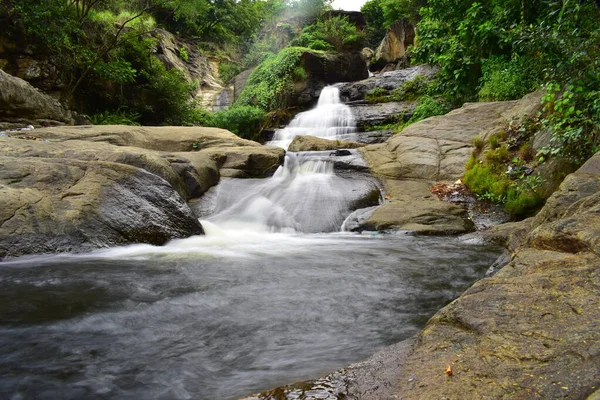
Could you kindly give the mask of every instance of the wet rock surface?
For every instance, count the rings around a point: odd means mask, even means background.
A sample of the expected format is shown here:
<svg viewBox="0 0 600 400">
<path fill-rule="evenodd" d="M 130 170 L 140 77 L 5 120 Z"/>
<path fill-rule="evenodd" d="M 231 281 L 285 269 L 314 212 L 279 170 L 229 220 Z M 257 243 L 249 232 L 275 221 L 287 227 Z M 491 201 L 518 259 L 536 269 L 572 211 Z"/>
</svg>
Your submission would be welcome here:
<svg viewBox="0 0 600 400">
<path fill-rule="evenodd" d="M 369 126 L 379 125 L 401 121 L 408 120 L 412 115 L 417 104 L 413 102 L 387 102 L 389 103 L 365 104 L 349 104 L 359 129 L 363 129 Z"/>
<path fill-rule="evenodd" d="M 161 244 L 171 239 L 203 233 L 202 228 L 185 201 L 199 196 L 218 183 L 221 176 L 263 176 L 276 168 L 283 158 L 284 150 L 241 139 L 226 130 L 208 128 L 100 126 L 37 129 L 32 131 L 9 133 L 0 138 L 0 156 L 3 164 L 0 179 L 0 210 L 0 258 L 44 252 L 75 251 L 135 242 Z"/>
<path fill-rule="evenodd" d="M 170 239 L 204 233 L 201 226 L 179 194 L 163 179 L 142 169 L 117 163 L 28 157 L 12 157 L 0 156 L 0 192 L 1 196 L 0 233 L 0 259 L 35 253 L 49 253 L 89 249 L 127 243 L 144 242 L 158 245 L 163 244 Z"/>
<path fill-rule="evenodd" d="M 312 136 L 307 136 L 300 135 L 295 137 L 287 149 L 292 152 L 311 151 L 320 151 L 344 149 L 352 149 L 364 146 L 362 143 L 331 140 Z"/>
</svg>

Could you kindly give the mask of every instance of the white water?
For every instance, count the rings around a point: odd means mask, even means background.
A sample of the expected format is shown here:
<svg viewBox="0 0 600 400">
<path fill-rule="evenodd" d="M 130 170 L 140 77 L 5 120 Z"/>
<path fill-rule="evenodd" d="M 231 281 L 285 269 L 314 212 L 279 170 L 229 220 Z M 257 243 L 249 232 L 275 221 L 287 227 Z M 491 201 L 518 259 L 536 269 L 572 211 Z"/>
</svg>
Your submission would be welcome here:
<svg viewBox="0 0 600 400">
<path fill-rule="evenodd" d="M 350 108 L 341 102 L 338 88 L 331 86 L 326 86 L 321 93 L 317 105 L 314 109 L 300 113 L 293 119 L 287 127 L 276 132 L 272 141 L 266 144 L 282 147 L 287 150 L 294 137 L 301 135 L 309 135 L 332 140 L 338 140 L 351 141 L 356 139 L 356 124 Z"/>
<path fill-rule="evenodd" d="M 339 231 L 345 218 L 355 209 L 378 204 L 379 192 L 374 179 L 358 174 L 352 177 L 337 176 L 334 172 L 333 161 L 327 160 L 329 152 L 314 152 L 312 153 L 288 153 L 284 163 L 270 179 L 232 179 L 223 181 L 203 198 L 199 206 L 203 218 L 223 229 L 257 232 L 310 233 Z"/>
</svg>

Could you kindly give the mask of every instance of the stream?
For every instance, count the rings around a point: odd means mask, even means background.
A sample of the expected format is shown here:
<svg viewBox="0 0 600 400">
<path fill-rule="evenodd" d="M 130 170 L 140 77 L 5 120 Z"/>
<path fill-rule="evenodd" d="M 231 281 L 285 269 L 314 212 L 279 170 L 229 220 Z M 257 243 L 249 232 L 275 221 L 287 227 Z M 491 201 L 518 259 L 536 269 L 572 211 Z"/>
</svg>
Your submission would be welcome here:
<svg viewBox="0 0 600 400">
<path fill-rule="evenodd" d="M 500 251 L 493 246 L 454 237 L 416 237 L 404 233 L 340 232 L 346 218 L 356 209 L 376 205 L 380 200 L 378 185 L 352 158 L 341 172 L 335 169 L 338 162 L 328 153 L 287 154 L 285 164 L 268 180 L 225 179 L 193 205 L 207 235 L 175 240 L 161 247 L 142 244 L 100 250 L 85 254 L 39 255 L 0 263 L 0 399 L 229 399 L 329 373 L 416 334 L 436 311 L 451 301 L 483 275 Z M 347 136 L 352 126 L 336 117 L 332 123 L 341 129 L 323 129 L 325 137 L 334 131 Z M 287 133 L 276 140 L 291 141 Z M 331 99 L 323 103 L 331 110 Z"/>
</svg>

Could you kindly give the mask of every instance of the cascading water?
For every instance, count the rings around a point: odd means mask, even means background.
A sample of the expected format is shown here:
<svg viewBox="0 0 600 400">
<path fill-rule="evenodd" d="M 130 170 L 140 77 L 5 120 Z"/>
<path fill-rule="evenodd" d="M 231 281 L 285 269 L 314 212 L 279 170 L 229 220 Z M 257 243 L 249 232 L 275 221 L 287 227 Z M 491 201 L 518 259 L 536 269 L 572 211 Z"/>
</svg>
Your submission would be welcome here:
<svg viewBox="0 0 600 400">
<path fill-rule="evenodd" d="M 287 127 L 276 132 L 272 141 L 266 144 L 282 147 L 287 150 L 288 146 L 295 137 L 301 135 L 309 135 L 332 140 L 338 140 L 351 141 L 356 139 L 356 124 L 350 107 L 342 103 L 340 99 L 339 88 L 332 86 L 328 86 L 323 88 L 319 97 L 317 105 L 314 109 L 300 113 L 293 119 Z"/>
<path fill-rule="evenodd" d="M 207 235 L 175 240 L 163 246 L 140 244 L 81 254 L 41 256 L 0 264 L 0 392 L 8 398 L 81 399 L 232 399 L 287 383 L 309 379 L 363 359 L 386 346 L 415 335 L 433 313 L 469 286 L 497 256 L 497 250 L 486 245 L 445 238 L 419 238 L 403 235 L 360 235 L 337 233 L 351 210 L 377 204 L 379 195 L 374 179 L 357 171 L 365 167 L 356 155 L 338 157 L 327 152 L 287 153 L 285 163 L 271 179 L 225 179 L 196 205 Z M 278 137 L 280 144 L 300 133 L 335 139 L 351 139 L 355 126 L 349 109 L 340 103 L 336 88 L 325 88 L 315 109 L 299 115 Z"/>
<path fill-rule="evenodd" d="M 378 204 L 379 198 L 379 191 L 374 179 L 362 174 L 355 174 L 351 177 L 342 177 L 334 174 L 334 162 L 328 152 L 311 152 L 307 153 L 288 153 L 283 166 L 278 169 L 272 178 L 264 180 L 232 179 L 223 181 L 213 192 L 208 194 L 199 206 L 202 215 L 210 215 L 207 220 L 224 228 L 274 232 L 300 232 L 309 233 L 339 231 L 344 220 L 353 210 Z"/>
</svg>

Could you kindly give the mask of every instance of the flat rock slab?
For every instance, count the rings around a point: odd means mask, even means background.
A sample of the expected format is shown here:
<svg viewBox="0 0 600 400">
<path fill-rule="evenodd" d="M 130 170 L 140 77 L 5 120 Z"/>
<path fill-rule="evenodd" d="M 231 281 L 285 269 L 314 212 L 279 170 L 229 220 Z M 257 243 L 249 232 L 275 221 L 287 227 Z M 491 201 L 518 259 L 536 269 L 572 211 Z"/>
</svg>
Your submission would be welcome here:
<svg viewBox="0 0 600 400">
<path fill-rule="evenodd" d="M 295 152 L 316 151 L 320 151 L 344 149 L 353 149 L 364 146 L 365 144 L 354 142 L 332 140 L 306 135 L 298 135 L 293 139 L 288 148 L 288 151 Z"/>
<path fill-rule="evenodd" d="M 410 231 L 416 234 L 431 235 L 460 234 L 475 230 L 473 222 L 468 218 L 466 209 L 438 199 L 430 190 L 431 183 L 424 181 L 402 180 L 387 181 L 386 187 L 388 198 L 384 204 L 375 210 L 367 220 L 360 224 L 358 230 L 376 231 L 393 229 Z"/>
</svg>

